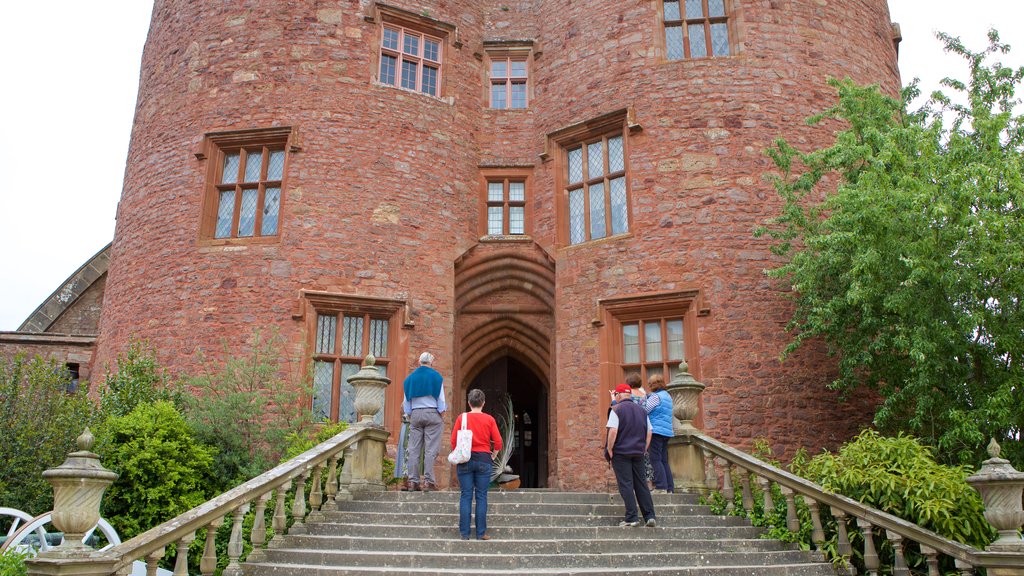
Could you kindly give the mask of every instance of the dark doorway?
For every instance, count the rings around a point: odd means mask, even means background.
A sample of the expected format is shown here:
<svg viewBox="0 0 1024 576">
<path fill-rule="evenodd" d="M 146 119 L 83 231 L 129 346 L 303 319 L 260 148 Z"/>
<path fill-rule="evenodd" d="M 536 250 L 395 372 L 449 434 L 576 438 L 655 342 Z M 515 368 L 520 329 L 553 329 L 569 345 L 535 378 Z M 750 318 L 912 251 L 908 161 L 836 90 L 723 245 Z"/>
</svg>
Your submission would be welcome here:
<svg viewBox="0 0 1024 576">
<path fill-rule="evenodd" d="M 493 362 L 476 377 L 468 389 L 479 388 L 486 394 L 485 411 L 495 417 L 502 411 L 501 399 L 507 394 L 511 397 L 516 421 L 515 448 L 509 463 L 514 473 L 520 475 L 521 487 L 526 488 L 545 487 L 548 473 L 548 410 L 547 393 L 544 384 L 536 374 L 519 361 L 509 357 L 503 357 Z"/>
</svg>

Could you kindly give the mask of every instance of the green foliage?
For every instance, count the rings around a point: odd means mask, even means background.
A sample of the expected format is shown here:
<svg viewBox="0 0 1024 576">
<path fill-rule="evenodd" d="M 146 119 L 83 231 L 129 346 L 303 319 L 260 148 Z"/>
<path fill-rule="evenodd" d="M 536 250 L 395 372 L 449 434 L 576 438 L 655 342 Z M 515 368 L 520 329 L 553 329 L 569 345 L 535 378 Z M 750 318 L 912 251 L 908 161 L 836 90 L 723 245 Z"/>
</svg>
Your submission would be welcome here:
<svg viewBox="0 0 1024 576">
<path fill-rule="evenodd" d="M 992 30 L 988 49 L 974 54 L 954 38 L 940 34 L 946 50 L 964 57 L 971 67 L 968 82 L 946 79 L 943 86 L 965 95 L 967 104 L 955 104 L 940 91 L 920 111 L 908 112 L 908 103 L 919 93 L 914 83 L 904 91 L 902 101 L 880 94 L 876 86 L 860 87 L 849 81 L 829 81 L 838 92 L 838 103 L 810 122 L 839 121 L 844 126 L 832 146 L 804 154 L 780 138 L 768 152 L 781 175 L 773 183 L 784 202 L 783 211 L 755 233 L 769 235 L 784 263 L 767 273 L 791 286 L 796 307 L 789 328 L 796 334 L 787 355 L 809 339 L 823 339 L 839 358 L 839 374 L 832 387 L 850 395 L 862 386 L 877 390 L 881 398 L 874 422 L 886 435 L 906 431 L 937 447 L 946 462 L 980 464 L 987 438 L 1018 439 L 1024 427 L 1024 248 L 1024 118 L 1013 114 L 1014 96 L 1024 73 L 985 60 L 1009 50 Z M 1007 441 L 1004 456 L 1024 467 L 1024 448 L 1020 442 Z"/>
<path fill-rule="evenodd" d="M 86 396 L 87 386 L 79 386 L 75 392 L 68 392 L 71 382 L 70 376 L 60 364 L 37 357 L 30 360 L 20 355 L 14 358 L 0 361 L 0 411 L 4 416 L 0 423 L 0 505 L 21 509 L 31 514 L 41 514 L 52 509 L 52 487 L 40 476 L 44 470 L 61 464 L 68 453 L 76 449 L 75 438 L 93 421 L 94 405 Z"/>
<path fill-rule="evenodd" d="M 293 458 L 329 439 L 346 430 L 350 425 L 346 422 L 342 421 L 334 423 L 326 423 L 320 426 L 311 433 L 305 429 L 292 432 L 287 435 L 287 444 L 284 454 L 281 458 L 281 463 Z"/>
<path fill-rule="evenodd" d="M 271 468 L 288 446 L 290 432 L 299 434 L 308 426 L 297 390 L 305 390 L 306 386 L 290 384 L 280 376 L 282 341 L 276 334 L 266 339 L 256 330 L 248 344 L 249 352 L 245 357 L 230 357 L 227 348 L 224 356 L 230 358 L 219 367 L 208 364 L 204 375 L 189 380 L 190 387 L 196 391 L 196 396 L 189 399 L 187 417 L 199 440 L 218 449 L 214 464 L 215 476 L 220 479 L 222 488 L 227 489 L 258 475 Z"/>
<path fill-rule="evenodd" d="M 27 576 L 27 568 L 25 564 L 25 560 L 28 556 L 28 552 L 22 553 L 12 550 L 8 550 L 0 555 L 0 576 Z"/>
<path fill-rule="evenodd" d="M 170 402 L 158 401 L 153 403 L 141 403 L 127 415 L 110 417 L 97 430 L 97 451 L 106 467 L 118 473 L 119 477 L 107 491 L 103 500 L 102 515 L 114 525 L 122 539 L 128 539 L 200 504 L 211 496 L 207 488 L 210 484 L 214 450 L 197 441 L 187 423 Z"/>
<path fill-rule="evenodd" d="M 174 387 L 166 374 L 157 363 L 155 350 L 144 342 L 132 341 L 126 352 L 117 356 L 117 372 L 111 373 L 108 369 L 103 386 L 100 391 L 100 401 L 101 411 L 104 417 L 125 416 L 134 410 L 140 403 L 149 403 L 161 400 L 170 401 L 180 408 L 184 401 L 184 396 Z"/>
</svg>

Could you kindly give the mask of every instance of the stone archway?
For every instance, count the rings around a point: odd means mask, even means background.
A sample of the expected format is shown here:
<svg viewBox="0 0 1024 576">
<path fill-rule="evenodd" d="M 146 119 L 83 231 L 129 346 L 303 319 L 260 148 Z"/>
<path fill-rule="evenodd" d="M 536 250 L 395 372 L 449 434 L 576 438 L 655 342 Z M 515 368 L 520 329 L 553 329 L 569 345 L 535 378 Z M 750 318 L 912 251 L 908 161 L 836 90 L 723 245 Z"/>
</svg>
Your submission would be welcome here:
<svg viewBox="0 0 1024 576">
<path fill-rule="evenodd" d="M 555 471 L 552 466 L 555 442 L 556 400 L 551 378 L 554 372 L 554 262 L 547 253 L 533 242 L 520 240 L 477 244 L 455 262 L 455 341 L 457 376 L 452 404 L 455 409 L 465 409 L 465 394 L 472 387 L 482 387 L 495 407 L 501 395 L 508 394 L 513 400 L 518 421 L 518 453 L 512 456 L 513 468 L 523 477 L 524 487 L 546 487 Z"/>
</svg>

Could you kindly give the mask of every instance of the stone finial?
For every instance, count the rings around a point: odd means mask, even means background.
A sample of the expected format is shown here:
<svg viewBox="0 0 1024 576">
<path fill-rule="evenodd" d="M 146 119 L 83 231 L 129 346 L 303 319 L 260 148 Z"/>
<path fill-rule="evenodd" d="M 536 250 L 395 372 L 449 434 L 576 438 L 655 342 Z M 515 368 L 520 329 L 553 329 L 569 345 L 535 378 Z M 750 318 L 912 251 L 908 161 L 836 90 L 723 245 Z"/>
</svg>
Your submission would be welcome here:
<svg viewBox="0 0 1024 576">
<path fill-rule="evenodd" d="M 376 359 L 374 355 L 370 354 L 369 354 L 365 357 L 364 362 L 364 366 L 374 366 L 375 364 Z"/>
<path fill-rule="evenodd" d="M 79 451 L 90 451 L 94 444 L 95 438 L 87 426 L 81 435 L 77 438 L 76 443 Z"/>
<path fill-rule="evenodd" d="M 1001 447 L 993 436 L 990 441 L 987 448 L 987 452 L 992 459 L 998 459 L 1001 452 Z"/>
</svg>

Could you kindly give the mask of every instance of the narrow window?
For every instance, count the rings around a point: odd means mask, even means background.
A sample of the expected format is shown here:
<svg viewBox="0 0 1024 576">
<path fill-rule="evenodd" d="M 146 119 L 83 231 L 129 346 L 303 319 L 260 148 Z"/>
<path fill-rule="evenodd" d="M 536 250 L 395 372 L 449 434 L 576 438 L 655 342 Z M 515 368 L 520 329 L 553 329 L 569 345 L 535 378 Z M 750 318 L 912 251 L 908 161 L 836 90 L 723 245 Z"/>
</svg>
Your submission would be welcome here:
<svg viewBox="0 0 1024 576">
<path fill-rule="evenodd" d="M 666 52 L 668 60 L 729 56 L 730 52 L 729 34 L 725 0 L 662 0 Z"/>
<path fill-rule="evenodd" d="M 565 151 L 565 192 L 568 203 L 568 233 L 570 245 L 629 232 L 626 175 L 626 165 L 624 156 L 623 131 L 619 130 L 589 141 L 567 147 Z"/>
<path fill-rule="evenodd" d="M 491 108 L 498 109 L 525 109 L 528 105 L 528 92 L 527 88 L 528 76 L 527 58 L 523 57 L 491 57 L 490 80 L 490 96 Z"/>
</svg>

